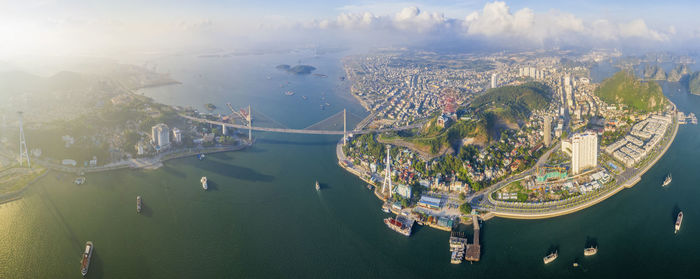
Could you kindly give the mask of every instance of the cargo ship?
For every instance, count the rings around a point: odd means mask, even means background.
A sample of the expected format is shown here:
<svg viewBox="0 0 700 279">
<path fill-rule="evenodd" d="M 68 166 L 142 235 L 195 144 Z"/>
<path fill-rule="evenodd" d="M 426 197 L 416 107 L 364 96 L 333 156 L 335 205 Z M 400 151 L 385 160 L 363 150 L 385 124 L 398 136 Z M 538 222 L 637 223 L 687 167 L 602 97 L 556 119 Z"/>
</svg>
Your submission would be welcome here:
<svg viewBox="0 0 700 279">
<path fill-rule="evenodd" d="M 88 272 L 88 270 L 90 262 L 94 247 L 93 248 L 93 244 L 91 241 L 87 241 L 84 253 L 82 254 L 81 265 L 81 274 L 85 277 Z"/>
<path fill-rule="evenodd" d="M 318 181 L 316 181 L 315 186 L 316 190 L 319 191 L 320 191 L 320 185 Z"/>
<path fill-rule="evenodd" d="M 136 205 L 137 213 L 141 213 L 142 205 L 142 201 L 141 196 L 137 196 L 136 201 L 137 202 Z"/>
<path fill-rule="evenodd" d="M 676 233 L 680 230 L 683 218 L 683 213 L 682 211 L 678 213 L 676 222 L 675 223 L 675 229 L 674 233 Z"/>
<path fill-rule="evenodd" d="M 662 185 L 662 187 L 666 187 L 667 186 L 672 182 L 672 178 L 670 172 L 667 177 L 665 179 Z"/>
<path fill-rule="evenodd" d="M 200 181 L 202 185 L 202 188 L 205 190 L 209 189 L 208 188 L 207 179 L 206 177 L 202 177 Z"/>
<path fill-rule="evenodd" d="M 584 249 L 584 256 L 591 256 L 596 254 L 597 252 L 597 247 L 589 247 Z"/>
<path fill-rule="evenodd" d="M 406 236 L 410 236 L 412 230 L 413 220 L 402 218 L 402 221 L 398 216 L 395 218 L 386 218 L 384 219 L 384 223 L 391 229 L 401 234 Z"/>
<path fill-rule="evenodd" d="M 552 262 L 558 258 L 558 251 L 555 250 L 554 252 L 550 254 L 543 258 L 544 264 L 548 264 Z"/>
</svg>

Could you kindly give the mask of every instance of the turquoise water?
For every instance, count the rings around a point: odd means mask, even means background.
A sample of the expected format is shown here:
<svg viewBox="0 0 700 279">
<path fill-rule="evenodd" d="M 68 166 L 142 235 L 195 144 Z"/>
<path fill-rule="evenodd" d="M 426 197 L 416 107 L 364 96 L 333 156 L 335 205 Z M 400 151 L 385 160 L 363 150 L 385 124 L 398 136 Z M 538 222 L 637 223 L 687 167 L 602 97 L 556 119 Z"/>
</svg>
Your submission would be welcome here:
<svg viewBox="0 0 700 279">
<path fill-rule="evenodd" d="M 88 183 L 81 186 L 72 185 L 73 176 L 51 173 L 30 188 L 23 199 L 0 205 L 0 278 L 79 278 L 79 256 L 86 240 L 92 240 L 96 247 L 88 278 L 495 278 L 625 278 L 632 277 L 695 278 L 693 264 L 699 262 L 700 206 L 700 173 L 695 172 L 700 151 L 697 126 L 682 126 L 668 153 L 645 175 L 640 183 L 595 206 L 574 214 L 545 220 L 519 220 L 491 219 L 482 226 L 482 262 L 472 264 L 450 265 L 447 239 L 450 233 L 423 227 L 417 227 L 409 239 L 385 228 L 379 201 L 366 189 L 362 181 L 337 166 L 334 147 L 339 137 L 256 133 L 256 146 L 247 150 L 208 156 L 204 161 L 188 158 L 166 162 L 164 167 L 155 171 L 126 170 L 88 175 Z M 289 127 L 302 128 L 333 114 L 346 107 L 360 115 L 362 109 L 344 95 L 337 78 L 341 73 L 336 57 L 309 58 L 303 55 L 279 55 L 222 59 L 172 58 L 159 62 L 159 70 L 169 71 L 185 85 L 146 90 L 146 94 L 167 103 L 180 105 L 229 102 L 247 104 Z M 330 76 L 326 79 L 292 76 L 273 70 L 277 63 L 295 64 L 300 59 Z M 675 84 L 664 84 L 665 93 L 684 111 L 700 113 L 700 97 L 689 95 Z M 278 84 L 287 82 L 310 97 L 307 104 L 299 95 L 285 97 Z M 599 254 L 584 259 L 582 251 L 587 240 L 598 242 Z M 559 248 L 560 256 L 554 263 L 544 266 L 541 258 L 554 246 Z M 685 212 L 683 227 L 677 235 L 672 234 L 677 209 Z M 333 105 L 323 112 L 318 107 L 321 92 L 327 92 L 327 101 Z M 144 209 L 142 216 L 135 213 L 136 195 L 143 195 Z M 660 185 L 668 171 L 673 171 L 673 183 L 665 190 Z M 203 192 L 198 180 L 202 175 L 210 179 L 210 191 Z M 317 193 L 313 184 L 318 179 L 324 189 Z M 570 266 L 576 257 L 582 266 L 576 269 Z M 198 72 L 209 79 L 197 84 Z"/>
</svg>

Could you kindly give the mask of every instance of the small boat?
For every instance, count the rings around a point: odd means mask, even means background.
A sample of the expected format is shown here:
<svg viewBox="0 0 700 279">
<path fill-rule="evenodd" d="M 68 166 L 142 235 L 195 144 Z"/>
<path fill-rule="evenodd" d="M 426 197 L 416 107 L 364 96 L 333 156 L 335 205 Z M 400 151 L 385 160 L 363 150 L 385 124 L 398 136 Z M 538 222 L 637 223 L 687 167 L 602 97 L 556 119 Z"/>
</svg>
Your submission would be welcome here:
<svg viewBox="0 0 700 279">
<path fill-rule="evenodd" d="M 319 191 L 320 191 L 320 185 L 318 181 L 316 181 L 315 186 L 316 190 Z"/>
<path fill-rule="evenodd" d="M 597 252 L 597 247 L 589 247 L 584 249 L 584 256 L 591 256 L 596 254 Z"/>
<path fill-rule="evenodd" d="M 81 176 L 81 177 L 76 178 L 74 182 L 77 185 L 81 185 L 85 183 L 86 182 L 86 178 Z"/>
<path fill-rule="evenodd" d="M 197 155 L 197 157 L 200 161 L 205 159 L 205 154 L 202 153 L 202 154 Z"/>
<path fill-rule="evenodd" d="M 86 276 L 88 272 L 89 267 L 91 258 L 93 251 L 93 244 L 91 241 L 87 241 L 84 253 L 82 254 L 81 263 L 81 272 L 82 276 Z"/>
<path fill-rule="evenodd" d="M 662 187 L 665 187 L 669 185 L 672 181 L 672 177 L 670 173 L 669 173 L 662 184 Z"/>
<path fill-rule="evenodd" d="M 572 265 L 574 267 L 578 267 L 579 266 L 578 262 L 574 261 Z"/>
<path fill-rule="evenodd" d="M 384 204 L 382 207 L 382 211 L 386 213 L 390 213 L 391 212 L 388 204 Z"/>
<path fill-rule="evenodd" d="M 286 91 L 285 94 L 287 96 L 293 96 L 295 93 L 292 91 Z"/>
<path fill-rule="evenodd" d="M 543 258 L 544 264 L 548 264 L 552 262 L 557 259 L 558 255 L 558 251 L 555 250 L 554 252 L 550 254 Z"/>
<path fill-rule="evenodd" d="M 675 223 L 675 229 L 674 233 L 676 233 L 680 230 L 683 218 L 683 213 L 682 211 L 678 213 L 676 222 Z"/>
<path fill-rule="evenodd" d="M 207 179 L 206 177 L 202 177 L 200 181 L 202 185 L 202 188 L 205 190 L 209 189 L 208 188 Z"/>
<path fill-rule="evenodd" d="M 136 201 L 137 201 L 137 205 L 136 210 L 137 208 L 137 213 L 141 213 L 142 205 L 142 200 L 141 196 L 137 196 Z"/>
<path fill-rule="evenodd" d="M 302 98 L 303 100 L 307 100 L 309 98 L 306 96 L 302 96 Z"/>
<path fill-rule="evenodd" d="M 371 191 L 374 187 L 373 185 L 369 184 L 367 184 L 367 189 Z"/>
</svg>

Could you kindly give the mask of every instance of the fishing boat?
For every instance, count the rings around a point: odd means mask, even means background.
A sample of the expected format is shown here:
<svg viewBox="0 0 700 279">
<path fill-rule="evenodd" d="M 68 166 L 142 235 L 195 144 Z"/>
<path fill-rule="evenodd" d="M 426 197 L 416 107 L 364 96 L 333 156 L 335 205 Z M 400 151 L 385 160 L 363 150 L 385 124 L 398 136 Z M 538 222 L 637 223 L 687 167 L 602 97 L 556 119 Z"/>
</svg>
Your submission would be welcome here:
<svg viewBox="0 0 700 279">
<path fill-rule="evenodd" d="M 82 254 L 81 261 L 81 272 L 82 276 L 86 276 L 88 272 L 89 267 L 92 254 L 94 249 L 94 245 L 91 241 L 87 241 L 84 253 Z"/>
<path fill-rule="evenodd" d="M 662 187 L 665 187 L 669 185 L 672 181 L 672 177 L 670 173 L 669 173 L 662 184 Z"/>
<path fill-rule="evenodd" d="M 548 264 L 552 262 L 557 259 L 558 255 L 558 251 L 555 250 L 554 252 L 548 255 L 543 258 L 544 264 Z"/>
<path fill-rule="evenodd" d="M 587 256 L 591 256 L 596 254 L 598 250 L 597 251 L 597 247 L 589 247 L 584 249 L 584 255 Z"/>
<path fill-rule="evenodd" d="M 675 223 L 675 229 L 674 233 L 676 233 L 680 230 L 683 218 L 683 213 L 682 211 L 678 213 L 676 222 Z"/>
<path fill-rule="evenodd" d="M 316 181 L 315 186 L 316 190 L 319 191 L 320 191 L 320 185 L 318 181 Z"/>
</svg>

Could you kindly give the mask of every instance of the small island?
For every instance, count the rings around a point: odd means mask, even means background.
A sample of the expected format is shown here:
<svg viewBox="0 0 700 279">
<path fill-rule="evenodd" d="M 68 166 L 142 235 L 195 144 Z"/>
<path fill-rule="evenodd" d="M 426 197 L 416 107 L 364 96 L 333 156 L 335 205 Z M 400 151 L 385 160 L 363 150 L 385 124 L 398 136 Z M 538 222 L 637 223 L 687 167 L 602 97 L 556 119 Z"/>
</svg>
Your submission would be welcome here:
<svg viewBox="0 0 700 279">
<path fill-rule="evenodd" d="M 276 69 L 287 72 L 288 73 L 298 75 L 307 75 L 312 73 L 316 68 L 312 66 L 308 65 L 297 65 L 292 67 L 292 66 L 284 64 L 282 64 L 277 66 L 276 65 Z"/>
</svg>

